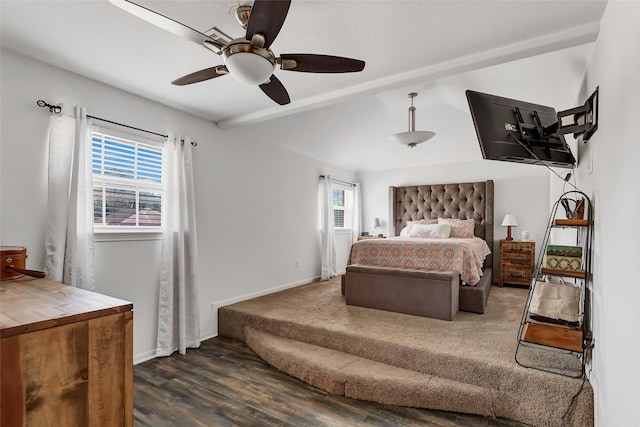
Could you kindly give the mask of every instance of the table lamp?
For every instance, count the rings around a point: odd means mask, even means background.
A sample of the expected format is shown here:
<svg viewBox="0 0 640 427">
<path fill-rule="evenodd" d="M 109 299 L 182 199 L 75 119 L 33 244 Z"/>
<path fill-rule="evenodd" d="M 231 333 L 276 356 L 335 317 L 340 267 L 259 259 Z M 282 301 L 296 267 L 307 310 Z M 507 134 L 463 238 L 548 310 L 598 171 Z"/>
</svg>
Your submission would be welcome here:
<svg viewBox="0 0 640 427">
<path fill-rule="evenodd" d="M 510 214 L 506 214 L 501 224 L 501 226 L 505 227 L 506 225 L 507 229 L 507 235 L 506 240 L 510 241 L 513 240 L 511 226 L 515 227 L 519 226 L 514 215 Z"/>
<path fill-rule="evenodd" d="M 374 235 L 380 235 L 379 230 L 381 226 L 380 219 L 376 217 L 377 218 L 374 218 L 373 226 L 374 228 Z"/>
</svg>

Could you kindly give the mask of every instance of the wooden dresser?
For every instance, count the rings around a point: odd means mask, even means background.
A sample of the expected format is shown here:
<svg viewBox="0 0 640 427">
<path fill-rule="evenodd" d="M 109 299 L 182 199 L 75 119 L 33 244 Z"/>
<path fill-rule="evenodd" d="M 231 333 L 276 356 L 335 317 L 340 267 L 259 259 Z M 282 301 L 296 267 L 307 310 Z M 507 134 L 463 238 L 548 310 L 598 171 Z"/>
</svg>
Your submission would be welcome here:
<svg viewBox="0 0 640 427">
<path fill-rule="evenodd" d="M 504 283 L 523 285 L 529 286 L 531 282 L 534 270 L 535 262 L 535 241 L 528 241 L 504 240 L 500 240 L 500 278 L 498 284 L 501 288 Z"/>
<path fill-rule="evenodd" d="M 132 334 L 133 318 L 132 303 L 81 289 L 42 279 L 25 278 L 0 282 L 0 423 L 1 427 L 58 425 L 63 426 L 131 426 L 133 422 L 133 373 Z"/>
</svg>

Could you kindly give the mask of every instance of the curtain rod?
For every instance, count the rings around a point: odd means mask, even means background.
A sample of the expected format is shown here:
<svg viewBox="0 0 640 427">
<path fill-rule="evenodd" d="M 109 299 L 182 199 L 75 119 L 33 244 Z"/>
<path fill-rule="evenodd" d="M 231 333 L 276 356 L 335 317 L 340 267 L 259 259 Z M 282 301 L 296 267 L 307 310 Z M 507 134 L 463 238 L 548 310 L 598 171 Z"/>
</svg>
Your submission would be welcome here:
<svg viewBox="0 0 640 427">
<path fill-rule="evenodd" d="M 342 184 L 347 185 L 354 186 L 354 188 L 356 184 L 349 182 L 333 178 L 331 178 L 331 180 Z M 319 176 L 321 179 L 325 179 L 326 177 L 325 175 L 321 175 Z"/>
<path fill-rule="evenodd" d="M 168 138 L 168 135 L 163 134 L 143 129 L 128 125 L 113 121 L 90 115 L 87 115 L 87 117 L 97 120 L 121 126 L 127 128 L 151 134 L 162 137 L 166 139 Z M 58 105 L 52 105 L 42 100 L 38 100 L 37 105 L 43 108 L 49 108 L 50 113 L 60 114 L 62 110 L 62 107 Z M 196 141 L 191 141 L 191 145 L 194 147 L 198 145 Z M 181 142 L 184 143 L 184 139 L 181 139 Z"/>
</svg>

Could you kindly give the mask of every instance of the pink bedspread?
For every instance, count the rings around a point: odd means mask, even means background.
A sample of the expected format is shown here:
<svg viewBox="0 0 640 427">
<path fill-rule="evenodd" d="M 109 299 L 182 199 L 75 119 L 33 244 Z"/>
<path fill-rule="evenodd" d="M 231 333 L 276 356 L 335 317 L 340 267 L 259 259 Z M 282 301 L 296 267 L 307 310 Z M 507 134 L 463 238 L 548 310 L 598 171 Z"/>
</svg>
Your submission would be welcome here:
<svg viewBox="0 0 640 427">
<path fill-rule="evenodd" d="M 482 267 L 485 257 L 492 252 L 485 241 L 477 237 L 469 238 L 419 238 L 393 237 L 384 239 L 367 239 L 356 242 L 352 246 L 348 264 L 374 265 L 379 266 L 400 267 L 429 270 L 454 270 L 459 272 L 463 281 L 472 286 L 478 283 L 482 274 Z"/>
</svg>

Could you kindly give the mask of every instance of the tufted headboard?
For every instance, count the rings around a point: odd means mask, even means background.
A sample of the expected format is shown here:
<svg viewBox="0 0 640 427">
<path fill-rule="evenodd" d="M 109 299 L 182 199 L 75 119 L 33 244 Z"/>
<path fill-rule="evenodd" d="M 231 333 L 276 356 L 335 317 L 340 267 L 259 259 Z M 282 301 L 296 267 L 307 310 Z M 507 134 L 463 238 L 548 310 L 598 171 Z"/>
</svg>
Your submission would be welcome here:
<svg viewBox="0 0 640 427">
<path fill-rule="evenodd" d="M 389 187 L 391 231 L 398 235 L 408 221 L 426 218 L 436 219 L 437 217 L 475 220 L 475 227 L 474 234 L 486 241 L 493 252 L 493 234 L 494 184 L 492 180 L 467 183 Z M 485 261 L 485 267 L 492 267 L 493 263 L 491 255 Z"/>
</svg>

